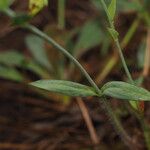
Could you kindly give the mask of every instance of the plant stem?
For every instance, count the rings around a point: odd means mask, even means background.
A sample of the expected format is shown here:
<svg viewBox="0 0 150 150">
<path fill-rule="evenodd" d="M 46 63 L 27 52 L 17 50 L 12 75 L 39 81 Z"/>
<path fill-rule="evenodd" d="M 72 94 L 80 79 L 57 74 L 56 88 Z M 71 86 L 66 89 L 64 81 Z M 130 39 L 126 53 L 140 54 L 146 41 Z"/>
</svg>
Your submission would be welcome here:
<svg viewBox="0 0 150 150">
<path fill-rule="evenodd" d="M 143 115 L 141 118 L 141 124 L 144 134 L 146 145 L 148 149 L 149 150 L 150 150 L 150 134 L 149 133 L 150 129 L 146 122 L 145 121 Z"/>
<path fill-rule="evenodd" d="M 124 143 L 131 149 L 134 147 L 132 140 L 125 130 L 124 129 L 121 124 L 118 118 L 114 112 L 113 111 L 110 104 L 106 99 L 105 96 L 102 100 L 102 103 L 104 107 L 104 111 L 106 108 L 107 113 L 112 115 L 109 115 L 111 122 L 113 123 L 114 128 Z M 101 105 L 101 100 L 100 103 Z"/>
<path fill-rule="evenodd" d="M 146 145 L 148 150 L 150 150 L 150 133 L 149 135 L 150 128 L 147 124 L 147 123 L 144 118 L 143 114 L 138 114 L 140 113 L 136 111 L 131 107 L 132 106 L 128 104 L 130 103 L 125 102 L 125 105 L 129 112 L 136 117 L 136 118 L 139 122 L 143 131 L 143 133 L 145 140 Z"/>
<path fill-rule="evenodd" d="M 127 66 L 124 56 L 122 52 L 121 45 L 120 45 L 118 37 L 114 40 L 120 56 L 123 66 L 127 76 L 130 81 L 131 84 L 134 84 L 134 82 Z M 146 141 L 147 148 L 150 150 L 150 140 L 149 138 L 150 136 L 148 132 L 148 128 L 145 122 L 144 122 L 140 120 L 144 120 L 144 117 L 143 116 L 139 114 L 138 116 L 138 120 L 139 120 L 143 130 L 145 139 Z M 101 2 L 106 13 L 109 23 L 111 28 L 115 30 L 114 24 L 110 19 L 108 12 L 107 6 L 104 0 L 101 0 Z M 143 14 L 148 25 L 149 27 L 150 25 L 150 19 L 149 15 L 145 10 Z"/>
<path fill-rule="evenodd" d="M 94 88 L 100 98 L 102 95 L 102 94 L 99 88 L 98 87 L 86 71 L 78 61 L 66 50 L 58 44 L 52 39 L 44 33 L 35 27 L 31 25 L 27 25 L 24 27 L 28 29 L 32 32 L 36 34 L 47 41 L 51 44 L 58 50 L 60 51 L 73 62 L 74 62 L 74 63 L 80 70 L 89 82 L 93 88 Z M 111 119 L 113 123 L 116 130 L 123 140 L 124 140 L 125 144 L 128 144 L 131 140 L 127 133 L 126 132 L 123 128 L 120 122 L 117 117 L 114 113 L 110 105 L 104 97 L 102 100 L 102 103 L 107 113 L 107 114 Z"/>
<path fill-rule="evenodd" d="M 99 84 L 103 81 L 110 72 L 114 66 L 115 66 L 118 61 L 119 58 L 118 55 L 113 55 L 108 61 L 105 66 L 103 70 L 99 72 L 96 78 L 96 83 Z M 138 27 L 139 23 L 139 20 L 141 19 L 137 18 L 133 21 L 133 22 L 126 34 L 121 43 L 121 47 L 124 49 L 126 47 L 133 36 Z"/>
<path fill-rule="evenodd" d="M 61 52 L 67 57 L 79 68 L 82 73 L 86 78 L 89 82 L 93 88 L 94 88 L 100 98 L 102 96 L 102 92 L 101 91 L 95 83 L 87 72 L 82 66 L 70 53 L 57 43 L 50 37 L 41 31 L 37 28 L 29 24 L 26 24 L 20 27 L 25 28 L 42 38 L 55 47 L 57 50 Z M 100 101 L 100 105 L 103 105 L 108 116 L 110 117 L 118 135 L 123 139 L 124 143 L 130 147 L 131 147 L 130 142 L 131 144 L 131 139 L 126 132 L 122 126 L 119 120 L 113 111 L 110 105 L 105 98 L 102 98 L 102 101 Z M 9 10 L 5 12 L 5 13 L 12 18 L 14 17 L 14 12 L 11 10 Z"/>
<path fill-rule="evenodd" d="M 123 54 L 122 52 L 121 45 L 120 45 L 118 37 L 114 40 L 114 41 L 118 50 L 122 63 L 127 76 L 130 81 L 130 83 L 134 84 L 134 82 L 128 68 Z M 108 11 L 107 6 L 104 0 L 101 0 L 102 5 L 106 13 L 110 26 L 114 31 L 115 29 L 114 24 L 112 20 L 111 21 L 109 15 Z"/>
<path fill-rule="evenodd" d="M 118 39 L 114 42 L 116 42 L 116 44 L 120 57 L 122 61 L 123 66 L 127 76 L 130 81 L 130 83 L 134 84 L 134 82 L 128 68 L 123 54 L 122 51 L 120 44 Z"/>
<path fill-rule="evenodd" d="M 40 37 L 46 40 L 47 41 L 58 50 L 61 52 L 73 62 L 74 62 L 74 63 L 80 70 L 82 72 L 89 82 L 100 96 L 102 94 L 101 92 L 95 83 L 91 78 L 89 75 L 79 62 L 66 50 L 56 42 L 50 37 L 48 35 L 41 31 L 37 28 L 34 26 L 29 24 L 26 24 L 21 26 L 23 28 L 25 28 L 29 30 L 35 34 L 36 34 Z M 10 17 L 13 18 L 15 17 L 15 12 L 9 9 L 4 12 Z"/>
<path fill-rule="evenodd" d="M 65 4 L 66 0 L 58 0 L 58 26 L 60 29 L 64 29 L 65 27 Z"/>
<path fill-rule="evenodd" d="M 113 27 L 114 29 L 114 26 L 112 20 L 108 19 L 110 18 L 109 15 L 107 6 L 104 0 L 101 0 L 102 5 L 105 12 L 107 16 L 108 21 L 112 29 Z"/>
<path fill-rule="evenodd" d="M 87 79 L 92 86 L 93 86 L 97 93 L 101 95 L 101 92 L 97 86 L 86 71 L 78 61 L 66 50 L 56 42 L 50 37 L 44 33 L 34 26 L 30 25 L 31 24 L 27 24 L 23 26 L 25 28 L 36 34 L 47 41 L 52 45 L 58 50 L 61 52 L 73 62 L 75 63 L 73 64 L 77 64 L 76 65 L 81 71 Z"/>
</svg>

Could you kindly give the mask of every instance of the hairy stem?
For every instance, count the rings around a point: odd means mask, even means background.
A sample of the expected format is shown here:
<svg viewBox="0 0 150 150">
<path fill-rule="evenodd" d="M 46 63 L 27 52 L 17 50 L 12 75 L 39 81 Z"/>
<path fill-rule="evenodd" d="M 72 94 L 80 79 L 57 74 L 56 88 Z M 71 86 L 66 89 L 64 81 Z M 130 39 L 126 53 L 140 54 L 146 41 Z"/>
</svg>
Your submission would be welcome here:
<svg viewBox="0 0 150 150">
<path fill-rule="evenodd" d="M 114 41 L 115 43 L 120 57 L 125 71 L 127 76 L 130 81 L 130 83 L 134 84 L 134 82 L 131 75 L 126 63 L 124 56 L 122 51 L 121 46 L 119 42 L 119 40 L 117 37 Z M 114 24 L 112 20 L 111 21 L 109 15 L 108 11 L 107 6 L 104 0 L 101 0 L 102 5 L 106 13 L 110 26 L 114 31 L 115 29 Z"/>
<path fill-rule="evenodd" d="M 21 27 L 27 29 L 37 35 L 45 40 L 52 45 L 59 51 L 61 52 L 67 57 L 79 68 L 83 75 L 84 75 L 91 85 L 95 90 L 99 96 L 100 98 L 102 95 L 101 91 L 98 87 L 87 72 L 77 60 L 66 50 L 56 42 L 50 37 L 46 34 L 41 31 L 37 28 L 36 27 L 29 24 L 26 24 L 21 26 Z M 102 98 L 102 101 L 100 102 L 104 107 L 107 114 L 111 119 L 112 122 L 117 132 L 124 141 L 126 145 L 128 145 L 130 148 L 131 146 L 130 144 L 131 140 L 130 138 L 122 126 L 118 118 L 113 111 L 110 105 L 105 98 Z M 9 10 L 5 12 L 9 17 L 13 18 L 14 16 L 14 12 L 11 10 Z"/>
<path fill-rule="evenodd" d="M 95 90 L 99 96 L 100 98 L 102 94 L 99 88 L 98 87 L 86 71 L 82 66 L 71 54 L 58 44 L 52 39 L 44 33 L 35 27 L 31 25 L 26 25 L 25 28 L 29 29 L 31 31 L 47 41 L 55 47 L 56 49 L 60 51 L 73 62 L 74 62 L 74 63 L 80 70 L 89 82 L 91 85 Z M 123 128 L 120 122 L 115 114 L 112 109 L 110 105 L 107 101 L 107 100 L 103 98 L 102 100 L 102 104 L 103 104 L 108 116 L 110 117 L 112 122 L 113 122 L 114 126 L 116 129 L 116 130 L 121 137 L 122 139 L 126 141 L 125 143 L 127 144 L 131 140 L 129 136 L 128 136 L 126 132 Z"/>
<path fill-rule="evenodd" d="M 78 61 L 66 50 L 56 42 L 50 37 L 44 33 L 34 26 L 27 24 L 23 26 L 25 28 L 36 34 L 47 41 L 52 45 L 58 50 L 61 52 L 73 62 L 74 62 L 74 63 L 80 70 L 87 79 L 89 82 L 100 96 L 101 94 L 101 92 L 97 86 L 86 71 Z"/>
<path fill-rule="evenodd" d="M 113 55 L 108 61 L 105 66 L 104 69 L 99 72 L 96 78 L 96 82 L 97 84 L 101 84 L 101 82 L 105 79 L 116 64 L 117 63 L 119 58 L 118 55 Z M 137 30 L 139 23 L 139 19 L 140 21 L 139 17 L 135 19 L 127 32 L 121 43 L 121 47 L 124 49 L 128 44 L 135 33 L 136 29 Z"/>
<path fill-rule="evenodd" d="M 118 36 L 114 41 L 118 50 L 123 66 L 127 76 L 131 84 L 134 84 L 134 82 L 132 78 L 131 74 L 127 66 L 122 50 L 121 45 L 119 42 Z M 150 150 L 150 146 L 149 142 L 150 140 L 149 138 L 150 136 L 148 132 L 148 128 L 145 122 L 145 120 L 144 122 L 140 120 L 144 120 L 144 118 L 142 115 L 138 114 L 137 117 L 142 127 L 144 134 L 148 150 L 149 148 Z M 106 13 L 109 23 L 111 28 L 115 30 L 114 24 L 112 20 L 111 21 L 109 15 L 108 11 L 107 6 L 104 0 L 101 0 L 102 5 Z M 149 15 L 145 10 L 143 14 L 145 18 L 146 23 L 147 21 L 148 26 L 150 26 L 150 19 Z"/>
</svg>

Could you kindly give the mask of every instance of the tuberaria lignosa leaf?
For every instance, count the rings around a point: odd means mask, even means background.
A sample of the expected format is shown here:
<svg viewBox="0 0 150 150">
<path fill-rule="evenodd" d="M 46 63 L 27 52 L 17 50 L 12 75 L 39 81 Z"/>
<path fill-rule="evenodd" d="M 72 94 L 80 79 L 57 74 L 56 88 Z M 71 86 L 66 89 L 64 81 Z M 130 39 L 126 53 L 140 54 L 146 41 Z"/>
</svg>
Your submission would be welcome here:
<svg viewBox="0 0 150 150">
<path fill-rule="evenodd" d="M 144 101 L 150 101 L 150 92 L 147 90 L 143 88 L 139 87 L 136 86 L 125 82 L 117 81 L 111 81 L 113 82 L 109 82 L 104 85 L 101 90 L 104 95 L 109 96 L 115 98 L 127 100 Z"/>
<path fill-rule="evenodd" d="M 92 96 L 97 96 L 96 92 L 90 87 L 88 86 L 73 82 L 69 81 L 61 80 L 41 80 L 37 81 L 29 84 L 31 85 L 48 91 L 66 95 L 71 96 L 79 96 L 83 97 Z"/>
</svg>

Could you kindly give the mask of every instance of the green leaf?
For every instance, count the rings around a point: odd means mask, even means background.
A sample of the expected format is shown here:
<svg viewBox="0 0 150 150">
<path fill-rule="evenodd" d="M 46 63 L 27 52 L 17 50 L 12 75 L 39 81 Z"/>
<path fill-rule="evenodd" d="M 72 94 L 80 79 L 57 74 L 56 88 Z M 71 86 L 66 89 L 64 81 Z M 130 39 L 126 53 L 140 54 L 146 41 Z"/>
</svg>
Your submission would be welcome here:
<svg viewBox="0 0 150 150">
<path fill-rule="evenodd" d="M 113 21 L 115 16 L 116 10 L 116 0 L 111 0 L 111 2 L 108 8 L 109 19 L 112 21 Z"/>
<path fill-rule="evenodd" d="M 138 107 L 139 101 L 135 101 L 131 100 L 129 102 L 133 109 L 134 108 L 136 110 L 138 110 Z"/>
<path fill-rule="evenodd" d="M 0 55 L 0 63 L 4 65 L 11 66 L 19 66 L 23 63 L 25 59 L 23 55 L 15 51 L 8 51 L 6 52 L 1 52 Z"/>
<path fill-rule="evenodd" d="M 0 11 L 3 11 L 8 8 L 13 1 L 14 0 L 0 0 Z"/>
<path fill-rule="evenodd" d="M 127 100 L 144 101 L 150 101 L 150 92 L 143 88 L 135 86 L 131 84 L 125 82 L 117 81 L 111 81 L 113 82 L 109 82 L 104 85 L 101 90 L 104 95 L 109 96 L 115 98 Z"/>
<path fill-rule="evenodd" d="M 87 23 L 82 27 L 81 32 L 77 41 L 76 45 L 74 49 L 74 55 L 77 57 L 81 56 L 84 53 L 88 50 L 100 44 L 101 44 L 101 43 L 103 39 L 104 35 L 100 27 L 100 26 L 97 21 L 93 21 L 93 20 Z"/>
<path fill-rule="evenodd" d="M 0 66 L 0 77 L 6 79 L 15 81 L 19 82 L 23 81 L 23 77 L 22 76 L 17 70 L 13 68 Z"/>
<path fill-rule="evenodd" d="M 47 70 L 37 63 L 31 58 L 27 58 L 23 55 L 20 53 L 16 51 L 8 51 L 4 52 L 1 52 L 0 55 L 0 64 L 10 67 L 17 67 L 30 70 L 31 71 L 35 73 L 41 77 L 44 78 L 50 78 L 50 76 Z"/>
<path fill-rule="evenodd" d="M 46 51 L 44 47 L 44 40 L 41 38 L 35 35 L 30 35 L 26 37 L 26 43 L 29 49 L 32 54 L 32 55 L 38 63 L 49 70 L 53 69 L 52 68 L 52 66 L 49 61 L 47 56 Z"/>
<path fill-rule="evenodd" d="M 60 80 L 41 80 L 37 81 L 29 84 L 39 88 L 53 92 L 60 93 L 58 94 L 63 94 L 69 96 L 79 96 L 84 97 L 91 96 L 95 96 L 97 95 L 91 87 L 87 86 L 77 83 L 68 81 Z"/>
<path fill-rule="evenodd" d="M 48 0 L 29 0 L 29 10 L 31 11 L 29 11 L 32 16 L 33 14 L 33 16 L 37 14 L 39 11 L 43 9 L 43 7 L 48 5 Z"/>
<path fill-rule="evenodd" d="M 48 71 L 46 70 L 38 64 L 32 60 L 28 60 L 27 62 L 22 65 L 22 67 L 31 71 L 35 73 L 41 77 L 42 78 L 46 79 L 50 79 L 51 77 Z"/>
<path fill-rule="evenodd" d="M 119 34 L 117 31 L 111 28 L 108 28 L 108 30 L 113 39 L 116 40 L 118 38 Z"/>
</svg>

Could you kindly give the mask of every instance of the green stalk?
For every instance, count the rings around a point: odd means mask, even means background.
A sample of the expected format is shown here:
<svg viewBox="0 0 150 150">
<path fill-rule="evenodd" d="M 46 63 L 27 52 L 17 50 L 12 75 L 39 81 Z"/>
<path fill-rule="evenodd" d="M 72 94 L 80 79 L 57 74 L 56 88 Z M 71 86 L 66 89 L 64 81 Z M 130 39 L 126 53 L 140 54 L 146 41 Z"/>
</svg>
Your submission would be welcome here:
<svg viewBox="0 0 150 150">
<path fill-rule="evenodd" d="M 147 124 L 144 119 L 144 116 L 141 116 L 141 122 L 140 122 L 143 130 L 145 139 L 146 145 L 148 149 L 149 150 L 150 150 L 150 136 L 149 131 L 150 133 L 150 128 Z"/>
<path fill-rule="evenodd" d="M 114 42 L 116 42 L 116 46 L 117 46 L 120 57 L 122 61 L 123 66 L 127 76 L 130 81 L 130 83 L 134 84 L 134 82 L 128 68 L 123 54 L 122 51 L 121 46 L 118 39 Z"/>
<path fill-rule="evenodd" d="M 86 71 L 78 61 L 66 50 L 56 42 L 50 37 L 44 33 L 34 26 L 30 25 L 31 24 L 27 24 L 23 26 L 25 28 L 36 34 L 40 37 L 44 39 L 52 45 L 58 50 L 71 60 L 81 71 L 87 79 L 89 82 L 93 87 L 100 96 L 102 94 L 98 87 L 97 86 Z"/>
<path fill-rule="evenodd" d="M 61 52 L 67 57 L 79 68 L 83 75 L 84 75 L 91 85 L 95 90 L 100 98 L 102 95 L 101 91 L 89 75 L 79 62 L 66 50 L 57 43 L 51 38 L 41 31 L 35 27 L 31 25 L 27 24 L 27 25 L 23 26 L 32 32 L 36 34 L 47 41 L 48 42 L 52 45 L 58 50 Z M 101 105 L 102 103 L 104 107 L 107 113 L 107 114 L 110 118 L 111 119 L 116 130 L 126 145 L 127 143 L 128 147 L 131 140 L 130 138 L 122 126 L 120 122 L 115 114 L 112 109 L 110 105 L 104 97 L 101 102 Z"/>
<path fill-rule="evenodd" d="M 100 84 L 103 79 L 109 74 L 112 69 L 116 64 L 118 61 L 118 55 L 117 58 L 114 56 L 113 55 L 105 66 L 103 70 L 99 73 L 96 79 L 96 83 Z M 141 19 L 137 18 L 133 21 L 133 22 L 126 34 L 121 43 L 121 47 L 124 48 L 126 47 L 133 36 L 138 27 L 139 23 L 139 20 Z"/>
<path fill-rule="evenodd" d="M 58 0 L 58 26 L 60 29 L 64 29 L 65 27 L 65 6 L 66 0 Z"/>
<path fill-rule="evenodd" d="M 125 60 L 124 56 L 122 52 L 121 45 L 120 45 L 118 37 L 114 40 L 114 41 L 118 50 L 123 66 L 127 76 L 130 81 L 131 84 L 134 84 L 134 82 L 132 78 L 131 73 L 130 73 Z M 146 143 L 148 149 L 150 150 L 150 136 L 148 132 L 148 128 L 145 122 L 145 120 L 143 123 L 144 117 L 139 114 L 138 117 L 137 117 L 140 122 L 141 125 L 143 130 Z M 110 26 L 113 30 L 115 30 L 114 23 L 110 19 L 108 11 L 107 6 L 104 0 L 101 0 L 102 5 L 106 13 Z M 143 14 L 146 21 L 149 26 L 150 24 L 150 20 L 149 15 L 145 10 Z"/>
<path fill-rule="evenodd" d="M 130 103 L 125 102 L 125 105 L 129 112 L 136 117 L 136 118 L 139 122 L 143 131 L 143 133 L 145 140 L 146 145 L 148 150 L 150 150 L 150 133 L 149 135 L 150 128 L 144 118 L 143 114 L 138 114 L 140 113 L 136 111 L 131 107 L 132 106 L 128 104 Z"/>
<path fill-rule="evenodd" d="M 127 76 L 130 81 L 130 83 L 134 84 L 134 82 L 128 68 L 123 54 L 122 52 L 121 45 L 120 45 L 118 37 L 117 36 L 115 40 L 114 38 L 114 41 L 115 43 L 120 56 L 123 66 Z M 109 15 L 108 11 L 107 6 L 104 0 L 101 0 L 102 5 L 105 11 L 110 25 L 111 29 L 115 30 L 114 24 L 112 20 L 111 21 Z"/>
<path fill-rule="evenodd" d="M 100 98 L 102 95 L 101 91 L 89 75 L 79 62 L 66 50 L 56 42 L 50 37 L 41 31 L 37 28 L 29 24 L 24 24 L 26 25 L 20 26 L 29 30 L 35 34 L 42 38 L 52 45 L 59 51 L 61 52 L 67 57 L 79 68 L 82 73 L 86 78 L 97 93 Z M 120 122 L 115 114 L 112 109 L 110 105 L 106 99 L 104 97 L 101 102 L 101 105 L 103 105 L 108 116 L 110 117 L 113 124 L 117 132 L 120 136 L 124 142 L 124 143 L 130 147 L 132 146 L 130 144 L 132 140 L 131 139 L 126 132 L 122 126 Z M 5 12 L 9 17 L 13 18 L 14 16 L 14 12 L 12 10 L 8 10 Z"/>
</svg>

